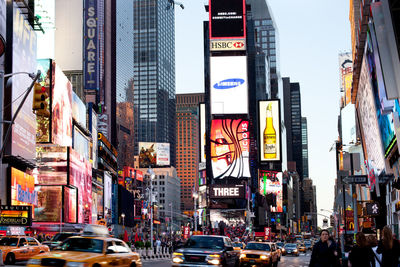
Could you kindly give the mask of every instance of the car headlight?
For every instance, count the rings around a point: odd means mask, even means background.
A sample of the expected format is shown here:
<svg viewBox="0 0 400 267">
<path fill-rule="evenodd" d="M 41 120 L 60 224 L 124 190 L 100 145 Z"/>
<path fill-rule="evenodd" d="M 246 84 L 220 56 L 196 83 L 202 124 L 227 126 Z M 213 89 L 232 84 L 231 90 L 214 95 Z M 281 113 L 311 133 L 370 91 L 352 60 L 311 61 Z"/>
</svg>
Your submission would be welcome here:
<svg viewBox="0 0 400 267">
<path fill-rule="evenodd" d="M 173 257 L 178 256 L 183 256 L 183 254 L 182 253 L 174 252 L 173 255 Z"/>
<path fill-rule="evenodd" d="M 261 255 L 260 258 L 262 260 L 267 260 L 268 258 L 269 257 L 265 255 Z"/>
<path fill-rule="evenodd" d="M 67 262 L 66 265 L 66 267 L 87 267 L 88 265 L 87 263 L 83 262 Z"/>
<path fill-rule="evenodd" d="M 220 263 L 220 255 L 218 254 L 211 254 L 209 255 L 208 255 L 206 259 L 209 264 L 215 265 L 219 265 Z"/>
<path fill-rule="evenodd" d="M 172 261 L 175 263 L 182 263 L 184 260 L 180 257 L 173 257 Z"/>
<path fill-rule="evenodd" d="M 27 265 L 41 265 L 41 260 L 39 259 L 29 259 L 27 263 Z"/>
<path fill-rule="evenodd" d="M 245 258 L 246 256 L 246 254 L 240 254 L 240 258 Z"/>
<path fill-rule="evenodd" d="M 295 249 L 294 252 L 297 253 L 298 251 L 299 250 Z"/>
<path fill-rule="evenodd" d="M 283 252 L 285 252 L 285 249 L 283 248 L 280 250 Z"/>
<path fill-rule="evenodd" d="M 220 260 L 218 259 L 214 259 L 207 262 L 214 265 L 219 265 L 220 264 Z"/>
</svg>

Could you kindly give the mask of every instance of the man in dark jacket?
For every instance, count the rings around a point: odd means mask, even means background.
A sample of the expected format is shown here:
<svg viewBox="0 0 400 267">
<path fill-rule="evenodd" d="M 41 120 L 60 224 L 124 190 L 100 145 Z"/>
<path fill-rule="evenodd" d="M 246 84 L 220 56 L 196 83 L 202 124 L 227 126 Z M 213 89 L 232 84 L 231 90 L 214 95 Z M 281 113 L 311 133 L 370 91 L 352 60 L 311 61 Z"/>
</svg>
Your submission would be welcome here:
<svg viewBox="0 0 400 267">
<path fill-rule="evenodd" d="M 322 230 L 320 234 L 320 241 L 318 242 L 314 245 L 309 266 L 310 267 L 335 267 L 337 264 L 337 253 L 336 244 L 333 240 L 329 240 L 329 232 L 326 230 Z"/>
</svg>

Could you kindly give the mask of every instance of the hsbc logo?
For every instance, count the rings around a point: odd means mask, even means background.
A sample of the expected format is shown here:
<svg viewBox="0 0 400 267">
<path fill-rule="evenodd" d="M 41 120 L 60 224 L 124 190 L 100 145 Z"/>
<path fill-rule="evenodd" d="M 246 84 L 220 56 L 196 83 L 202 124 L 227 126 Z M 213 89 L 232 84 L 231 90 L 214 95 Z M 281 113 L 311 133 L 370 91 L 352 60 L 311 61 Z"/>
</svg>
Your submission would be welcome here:
<svg viewBox="0 0 400 267">
<path fill-rule="evenodd" d="M 210 43 L 210 50 L 213 51 L 235 50 L 246 50 L 245 40 L 211 40 Z"/>
</svg>

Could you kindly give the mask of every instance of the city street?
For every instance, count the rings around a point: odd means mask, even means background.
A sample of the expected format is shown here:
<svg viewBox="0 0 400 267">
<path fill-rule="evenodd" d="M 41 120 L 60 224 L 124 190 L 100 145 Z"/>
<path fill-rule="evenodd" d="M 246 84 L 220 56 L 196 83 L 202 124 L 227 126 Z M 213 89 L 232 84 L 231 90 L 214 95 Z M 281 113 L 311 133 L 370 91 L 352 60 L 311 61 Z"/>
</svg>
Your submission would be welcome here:
<svg viewBox="0 0 400 267">
<path fill-rule="evenodd" d="M 279 262 L 278 266 L 291 267 L 308 267 L 309 262 L 310 258 L 311 252 L 307 252 L 306 254 L 302 253 L 299 257 L 287 256 L 282 257 L 280 262 Z M 171 266 L 170 260 L 155 260 L 153 261 L 147 261 L 143 262 L 143 267 L 166 267 Z M 25 266 L 26 262 L 21 262 L 14 265 L 5 265 L 6 267 L 17 266 Z"/>
</svg>

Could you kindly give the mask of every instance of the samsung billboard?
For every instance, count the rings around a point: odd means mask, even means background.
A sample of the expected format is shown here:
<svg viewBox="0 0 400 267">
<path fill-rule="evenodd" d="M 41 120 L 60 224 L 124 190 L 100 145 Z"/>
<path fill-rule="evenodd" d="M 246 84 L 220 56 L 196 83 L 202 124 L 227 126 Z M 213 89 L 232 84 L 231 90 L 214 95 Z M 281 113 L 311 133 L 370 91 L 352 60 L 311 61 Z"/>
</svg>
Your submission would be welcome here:
<svg viewBox="0 0 400 267">
<path fill-rule="evenodd" d="M 211 110 L 211 114 L 248 114 L 248 92 L 247 69 L 247 56 L 228 56 L 226 57 L 210 57 L 211 82 L 210 87 Z"/>
<path fill-rule="evenodd" d="M 210 39 L 239 38 L 246 38 L 245 13 L 246 10 L 245 5 L 245 0 L 210 0 L 209 3 Z"/>
</svg>

